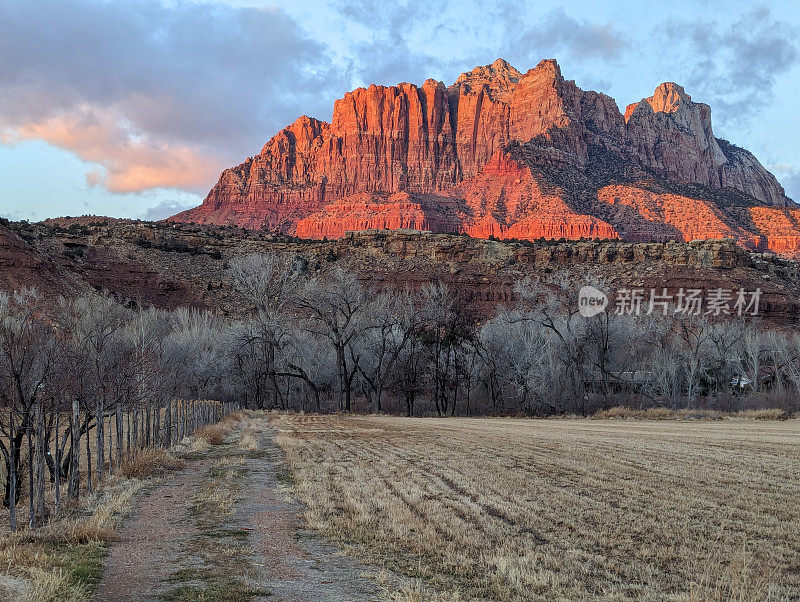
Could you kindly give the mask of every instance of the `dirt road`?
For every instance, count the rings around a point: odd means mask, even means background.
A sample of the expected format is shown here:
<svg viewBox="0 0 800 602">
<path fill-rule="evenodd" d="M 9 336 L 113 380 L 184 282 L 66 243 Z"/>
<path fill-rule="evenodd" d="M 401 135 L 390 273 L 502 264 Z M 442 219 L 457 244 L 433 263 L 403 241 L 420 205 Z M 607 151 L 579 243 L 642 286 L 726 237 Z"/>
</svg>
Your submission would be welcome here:
<svg viewBox="0 0 800 602">
<path fill-rule="evenodd" d="M 313 600 L 352 601 L 377 599 L 381 597 L 378 585 L 367 574 L 374 570 L 341 553 L 337 547 L 300 528 L 298 518 L 301 507 L 289 499 L 282 485 L 289 479 L 280 466 L 282 452 L 272 441 L 274 433 L 264 417 L 237 426 L 221 445 L 211 446 L 189 454 L 187 468 L 143 496 L 135 513 L 124 523 L 119 540 L 109 550 L 105 572 L 96 594 L 96 600 L 289 600 L 294 601 Z"/>
</svg>

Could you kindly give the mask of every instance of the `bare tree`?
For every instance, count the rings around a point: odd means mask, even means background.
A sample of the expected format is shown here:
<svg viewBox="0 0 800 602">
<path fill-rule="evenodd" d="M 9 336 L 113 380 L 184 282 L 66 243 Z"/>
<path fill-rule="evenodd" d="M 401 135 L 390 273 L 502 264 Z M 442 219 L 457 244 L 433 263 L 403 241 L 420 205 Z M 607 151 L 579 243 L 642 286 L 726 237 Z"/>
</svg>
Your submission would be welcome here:
<svg viewBox="0 0 800 602">
<path fill-rule="evenodd" d="M 680 345 L 676 341 L 672 328 L 671 318 L 667 318 L 662 315 L 648 316 L 649 324 L 646 329 L 646 335 L 639 337 L 637 349 L 650 367 L 651 376 L 646 385 L 652 399 L 660 399 L 659 403 L 675 408 L 678 406 L 678 401 L 683 391 L 683 362 Z"/>
<path fill-rule="evenodd" d="M 753 392 L 758 392 L 760 388 L 762 361 L 765 353 L 764 344 L 764 337 L 757 327 L 750 326 L 747 329 L 740 327 L 736 335 L 736 343 L 741 342 L 741 349 L 739 354 L 737 354 L 739 360 L 738 364 L 739 384 L 745 376 Z"/>
<path fill-rule="evenodd" d="M 703 376 L 708 366 L 709 348 L 713 345 L 711 327 L 708 317 L 704 315 L 697 315 L 690 313 L 680 313 L 675 315 L 672 321 L 672 327 L 676 342 L 682 348 L 683 367 L 685 375 L 687 403 L 693 402 L 698 394 Z"/>
<path fill-rule="evenodd" d="M 56 349 L 52 330 L 40 316 L 40 299 L 33 290 L 25 290 L 11 295 L 0 293 L 0 401 L 4 410 L 0 418 L 0 447 L 6 467 L 6 480 L 4 504 L 9 507 L 11 528 L 17 529 L 16 506 L 19 496 L 21 446 L 25 434 L 32 438 L 37 414 L 43 415 L 45 387 L 56 365 L 55 359 Z M 33 492 L 31 487 L 30 496 L 30 508 L 31 526 L 35 526 L 42 517 L 38 516 L 34 507 Z M 28 479 L 33 484 L 33 460 L 29 444 Z"/>
<path fill-rule="evenodd" d="M 421 313 L 416 306 L 412 295 L 407 291 L 399 294 L 389 293 L 379 293 L 370 301 L 366 311 L 368 318 L 359 345 L 361 361 L 356 363 L 362 383 L 362 388 L 371 407 L 377 412 L 383 411 L 382 399 L 387 383 L 396 367 L 400 354 L 419 329 L 421 321 Z"/>
<path fill-rule="evenodd" d="M 70 338 L 64 344 L 65 352 L 69 355 L 72 367 L 68 387 L 71 393 L 85 409 L 85 418 L 79 428 L 80 435 L 95 430 L 97 464 L 96 468 L 98 480 L 102 481 L 106 474 L 106 436 L 111 440 L 111 433 L 106 433 L 106 420 L 128 394 L 130 385 L 135 373 L 135 352 L 130 338 L 125 331 L 133 317 L 130 311 L 106 294 L 87 294 L 70 300 L 61 300 L 58 319 L 63 332 Z M 91 457 L 87 450 L 87 487 L 91 488 Z"/>
<path fill-rule="evenodd" d="M 252 360 L 247 368 L 251 391 L 255 394 L 257 407 L 264 407 L 262 396 L 265 388 L 262 384 L 268 384 L 272 397 L 272 407 L 280 407 L 280 387 L 278 381 L 278 356 L 281 350 L 288 342 L 287 314 L 295 300 L 301 281 L 300 267 L 298 263 L 278 254 L 252 254 L 230 262 L 229 271 L 235 288 L 254 305 L 255 317 L 244 327 L 239 330 L 239 347 L 244 353 L 237 358 L 240 368 L 244 371 L 246 360 Z"/>
<path fill-rule="evenodd" d="M 311 395 L 314 412 L 322 412 L 321 396 L 325 390 L 332 390 L 338 374 L 338 364 L 335 356 L 327 339 L 304 328 L 303 322 L 298 322 L 289 336 L 287 345 L 282 349 L 281 358 L 282 365 L 278 375 L 300 382 L 307 392 Z"/>
<path fill-rule="evenodd" d="M 456 297 L 444 283 L 429 283 L 422 287 L 420 305 L 424 323 L 420 333 L 420 339 L 424 346 L 428 348 L 431 358 L 429 364 L 431 382 L 433 386 L 432 396 L 438 416 L 453 415 L 455 411 L 460 381 L 459 366 L 458 356 L 461 347 L 472 333 L 468 332 L 465 318 L 459 310 Z"/>
<path fill-rule="evenodd" d="M 338 378 L 338 400 L 339 410 L 351 411 L 353 381 L 358 371 L 359 355 L 351 352 L 355 349 L 356 338 L 364 332 L 368 296 L 354 275 L 337 266 L 326 283 L 316 279 L 307 280 L 298 294 L 298 306 L 309 318 L 309 327 L 327 340 L 336 354 Z"/>
<path fill-rule="evenodd" d="M 577 307 L 571 305 L 576 285 L 564 278 L 556 280 L 554 288 L 547 287 L 542 283 L 526 279 L 519 283 L 515 288 L 520 300 L 520 320 L 531 320 L 550 333 L 554 356 L 557 362 L 555 373 L 561 375 L 561 381 L 556 388 L 556 392 L 566 391 L 566 397 L 572 400 L 574 410 L 586 414 L 587 385 L 603 377 L 595 372 L 589 361 L 590 345 L 588 340 L 589 322 L 579 314 Z"/>
</svg>

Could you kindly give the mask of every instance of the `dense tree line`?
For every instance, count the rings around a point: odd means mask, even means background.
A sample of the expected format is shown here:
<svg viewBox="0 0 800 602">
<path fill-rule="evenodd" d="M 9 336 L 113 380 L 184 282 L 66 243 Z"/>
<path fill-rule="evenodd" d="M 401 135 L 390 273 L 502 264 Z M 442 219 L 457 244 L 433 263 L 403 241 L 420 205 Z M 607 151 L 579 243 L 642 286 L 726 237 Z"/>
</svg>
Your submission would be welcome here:
<svg viewBox="0 0 800 602">
<path fill-rule="evenodd" d="M 527 280 L 517 284 L 517 304 L 500 308 L 490 318 L 476 319 L 461 302 L 457 293 L 441 283 L 428 283 L 416 292 L 366 289 L 352 273 L 338 267 L 324 280 L 307 276 L 302 266 L 275 255 L 253 255 L 230 262 L 232 282 L 253 307 L 251 317 L 227 326 L 228 351 L 221 350 L 220 364 L 233 357 L 231 391 L 250 407 L 350 411 L 358 399 L 358 410 L 434 415 L 587 413 L 610 405 L 663 406 L 674 408 L 709 406 L 719 409 L 737 409 L 744 403 L 790 403 L 800 386 L 800 336 L 766 328 L 750 318 L 718 319 L 707 315 L 669 312 L 638 316 L 617 315 L 613 310 L 588 319 L 576 312 L 574 283 L 545 285 Z"/>
<path fill-rule="evenodd" d="M 324 278 L 313 276 L 303 263 L 278 255 L 250 255 L 229 262 L 230 278 L 248 311 L 237 319 L 185 308 L 172 311 L 133 307 L 102 293 L 46 304 L 31 290 L 0 296 L 0 449 L 4 463 L 5 500 L 14 525 L 23 472 L 27 479 L 31 525 L 44 521 L 44 482 L 54 484 L 57 508 L 64 486 L 72 499 L 120 467 L 125 458 L 144 445 L 170 445 L 201 422 L 215 419 L 207 408 L 173 401 L 212 399 L 237 407 L 315 411 L 374 411 L 419 416 L 585 413 L 616 405 L 737 409 L 748 403 L 794 404 L 800 387 L 800 336 L 741 319 L 714 320 L 705 315 L 620 316 L 610 312 L 586 319 L 574 307 L 575 286 L 520 282 L 516 288 L 517 303 L 481 319 L 466 310 L 457 292 L 440 283 L 429 283 L 412 292 L 365 287 L 354 274 L 336 265 Z"/>
</svg>

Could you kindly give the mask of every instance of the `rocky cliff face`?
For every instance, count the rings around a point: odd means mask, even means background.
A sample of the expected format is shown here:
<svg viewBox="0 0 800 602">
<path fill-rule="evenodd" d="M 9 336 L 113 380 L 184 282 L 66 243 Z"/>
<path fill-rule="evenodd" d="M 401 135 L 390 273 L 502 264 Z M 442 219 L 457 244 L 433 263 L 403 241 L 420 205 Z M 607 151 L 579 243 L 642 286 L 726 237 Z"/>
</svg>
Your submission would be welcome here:
<svg viewBox="0 0 800 602">
<path fill-rule="evenodd" d="M 303 116 L 273 137 L 256 157 L 224 172 L 201 206 L 170 218 L 176 221 L 238 225 L 315 238 L 338 238 L 348 230 L 412 228 L 502 238 L 624 238 L 648 240 L 732 237 L 749 248 L 776 250 L 793 256 L 800 230 L 779 226 L 780 234 L 772 231 L 773 224 L 782 223 L 788 201 L 778 181 L 748 152 L 714 136 L 709 106 L 694 102 L 678 84 L 662 83 L 651 97 L 629 106 L 623 116 L 612 97 L 581 89 L 563 77 L 556 61 L 546 60 L 524 74 L 501 59 L 461 75 L 451 87 L 430 79 L 422 85 L 373 86 L 354 90 L 335 102 L 330 124 Z M 756 221 L 735 208 L 758 207 L 763 210 Z"/>
<path fill-rule="evenodd" d="M 166 308 L 189 306 L 212 309 L 234 316 L 249 309 L 233 288 L 227 268 L 231 259 L 252 253 L 274 253 L 291 258 L 312 276 L 323 278 L 339 266 L 352 271 L 366 284 L 393 290 L 415 289 L 433 281 L 446 282 L 465 304 L 464 309 L 482 316 L 495 311 L 497 304 L 514 304 L 516 283 L 531 277 L 545 286 L 570 280 L 577 290 L 587 278 L 605 282 L 609 291 L 625 288 L 678 288 L 763 290 L 760 308 L 766 321 L 796 325 L 800 315 L 800 263 L 771 255 L 749 252 L 729 240 L 704 240 L 687 243 L 669 241 L 643 243 L 620 240 L 508 242 L 409 230 L 372 230 L 347 233 L 335 241 L 299 241 L 262 231 L 228 227 L 91 218 L 59 218 L 36 224 L 12 223 L 5 229 L 0 221 L 0 292 L 31 285 L 50 298 L 73 295 L 89 289 L 106 290 L 119 299 Z"/>
<path fill-rule="evenodd" d="M 31 287 L 41 292 L 56 287 L 61 291 L 68 289 L 72 283 L 58 272 L 56 265 L 34 247 L 18 236 L 4 224 L 4 220 L 0 220 L 0 291 L 13 291 Z"/>
<path fill-rule="evenodd" d="M 694 102 L 681 86 L 670 82 L 659 85 L 652 96 L 627 107 L 625 117 L 627 134 L 638 162 L 671 181 L 695 183 L 717 189 L 729 187 L 743 192 L 768 205 L 785 207 L 786 199 L 783 189 L 772 174 L 765 170 L 752 154 L 714 136 L 711 123 L 711 110 L 708 105 Z"/>
</svg>

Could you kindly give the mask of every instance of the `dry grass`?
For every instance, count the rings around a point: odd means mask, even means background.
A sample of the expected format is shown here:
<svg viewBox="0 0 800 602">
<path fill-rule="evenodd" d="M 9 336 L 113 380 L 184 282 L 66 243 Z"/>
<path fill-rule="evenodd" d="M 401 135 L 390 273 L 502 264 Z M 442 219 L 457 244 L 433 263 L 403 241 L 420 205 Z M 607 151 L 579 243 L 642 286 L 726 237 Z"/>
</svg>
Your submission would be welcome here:
<svg viewBox="0 0 800 602">
<path fill-rule="evenodd" d="M 130 512 L 137 493 L 148 484 L 146 479 L 183 467 L 185 462 L 162 449 L 145 449 L 126 461 L 118 472 L 91 495 L 82 498 L 78 507 L 66 499 L 64 515 L 50 524 L 33 532 L 25 529 L 15 532 L 9 532 L 6 524 L 0 527 L 0 600 L 86 600 L 91 598 L 92 590 L 102 573 L 106 545 L 117 538 L 117 530 L 124 516 Z M 25 524 L 26 511 L 24 503 L 20 508 L 21 524 Z M 196 444 L 196 438 L 186 438 L 186 443 L 191 446 Z"/>
<path fill-rule="evenodd" d="M 217 424 L 208 425 L 197 430 L 194 435 L 195 437 L 203 440 L 211 445 L 221 445 L 224 441 L 225 437 L 231 430 L 229 426 L 221 423 L 215 423 Z"/>
<path fill-rule="evenodd" d="M 240 438 L 239 445 L 240 449 L 247 451 L 256 451 L 260 449 L 259 440 L 263 434 L 263 430 L 254 426 L 253 424 L 248 424 L 242 431 Z"/>
<path fill-rule="evenodd" d="M 170 471 L 177 470 L 185 466 L 185 462 L 161 448 L 150 448 L 141 451 L 136 455 L 127 459 L 121 467 L 119 473 L 122 477 L 134 479 L 143 479 L 164 474 Z"/>
<path fill-rule="evenodd" d="M 767 409 L 760 409 L 742 410 L 737 412 L 737 416 L 751 419 L 768 420 L 780 420 L 787 419 L 788 417 L 784 410 L 777 408 L 771 408 Z"/>
<path fill-rule="evenodd" d="M 236 494 L 239 480 L 243 475 L 245 471 L 244 467 L 246 463 L 244 458 L 222 458 L 215 463 L 209 473 L 209 477 L 199 489 L 193 501 L 193 509 L 196 514 L 212 517 L 216 520 L 234 513 L 237 499 Z"/>
<path fill-rule="evenodd" d="M 254 416 L 258 414 L 257 412 L 242 410 L 234 411 L 217 424 L 223 425 L 229 428 L 233 428 L 241 423 L 246 423 Z"/>
<path fill-rule="evenodd" d="M 294 490 L 307 506 L 306 519 L 311 526 L 351 546 L 370 561 L 416 578 L 451 598 L 528 599 L 798 599 L 800 587 L 800 420 L 644 421 L 472 419 L 405 419 L 385 417 L 281 416 L 273 420 L 297 483 Z M 401 599 L 421 599 L 421 591 L 407 591 Z"/>
<path fill-rule="evenodd" d="M 95 542 L 108 542 L 116 539 L 118 527 L 122 518 L 130 512 L 135 494 L 144 487 L 145 483 L 124 479 L 115 479 L 84 502 L 84 509 L 82 513 L 68 517 L 61 521 L 49 525 L 38 535 L 44 540 L 53 543 L 62 543 L 70 545 L 85 544 Z"/>
<path fill-rule="evenodd" d="M 179 456 L 197 454 L 205 451 L 212 445 L 218 445 L 224 443 L 225 436 L 231 432 L 240 429 L 244 429 L 250 420 L 255 416 L 257 412 L 237 411 L 230 414 L 218 423 L 200 429 L 192 436 L 185 437 L 172 449 L 173 453 Z"/>
<path fill-rule="evenodd" d="M 743 410 L 733 413 L 724 412 L 713 410 L 690 410 L 684 409 L 676 410 L 664 408 L 634 409 L 622 406 L 617 406 L 606 410 L 599 411 L 591 417 L 597 419 L 634 419 L 657 420 L 719 420 L 737 418 L 768 420 L 782 420 L 790 418 L 783 409 L 776 408 Z"/>
<path fill-rule="evenodd" d="M 85 600 L 91 596 L 91 586 L 100 575 L 105 544 L 114 540 L 122 517 L 129 512 L 135 495 L 145 484 L 141 481 L 114 478 L 100 491 L 87 498 L 77 512 L 34 532 L 23 530 L 14 533 L 6 532 L 0 536 L 0 565 L 5 569 L 5 579 L 0 580 L 0 600 Z"/>
</svg>

